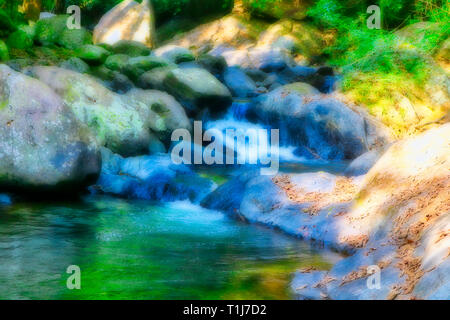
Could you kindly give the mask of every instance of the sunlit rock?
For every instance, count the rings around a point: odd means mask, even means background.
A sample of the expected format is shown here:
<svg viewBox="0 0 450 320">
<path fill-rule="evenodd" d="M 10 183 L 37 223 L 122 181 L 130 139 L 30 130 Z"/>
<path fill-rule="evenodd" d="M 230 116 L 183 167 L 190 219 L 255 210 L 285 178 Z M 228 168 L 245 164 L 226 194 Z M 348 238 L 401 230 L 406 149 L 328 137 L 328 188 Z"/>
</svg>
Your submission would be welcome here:
<svg viewBox="0 0 450 320">
<path fill-rule="evenodd" d="M 148 0 L 144 0 L 140 4 L 132 0 L 127 0 L 120 3 L 104 15 L 94 30 L 94 43 L 104 43 L 112 45 L 121 40 L 130 40 L 140 42 L 149 47 L 153 47 L 154 37 L 154 16 L 152 8 Z"/>
</svg>

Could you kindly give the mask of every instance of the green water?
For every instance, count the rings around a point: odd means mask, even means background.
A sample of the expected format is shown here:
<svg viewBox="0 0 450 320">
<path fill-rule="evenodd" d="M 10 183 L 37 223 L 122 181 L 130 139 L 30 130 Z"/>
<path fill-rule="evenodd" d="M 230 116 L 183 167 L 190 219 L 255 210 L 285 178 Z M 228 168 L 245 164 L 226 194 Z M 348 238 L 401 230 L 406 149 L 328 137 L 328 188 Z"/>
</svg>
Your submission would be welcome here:
<svg viewBox="0 0 450 320">
<path fill-rule="evenodd" d="M 287 299 L 292 298 L 288 286 L 293 272 L 299 268 L 313 266 L 327 270 L 335 257 L 329 253 L 319 252 L 302 242 L 266 228 L 247 224 L 231 220 L 219 212 L 206 210 L 186 202 L 167 204 L 155 204 L 144 201 L 132 201 L 103 197 L 88 197 L 76 204 L 17 204 L 11 207 L 0 209 L 0 299 Z M 70 264 L 81 267 L 81 290 L 69 290 L 66 285 L 69 275 L 65 271 Z"/>
</svg>

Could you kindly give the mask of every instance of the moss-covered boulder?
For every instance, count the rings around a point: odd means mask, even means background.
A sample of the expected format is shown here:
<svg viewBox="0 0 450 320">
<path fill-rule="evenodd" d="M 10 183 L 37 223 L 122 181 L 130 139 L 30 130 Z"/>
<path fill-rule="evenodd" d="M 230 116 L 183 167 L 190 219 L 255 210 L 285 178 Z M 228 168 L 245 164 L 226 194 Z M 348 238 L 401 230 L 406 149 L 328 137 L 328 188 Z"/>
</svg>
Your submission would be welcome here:
<svg viewBox="0 0 450 320">
<path fill-rule="evenodd" d="M 312 5 L 313 1 L 309 0 L 296 1 L 290 0 L 278 0 L 275 2 L 267 3 L 267 1 L 255 0 L 242 0 L 243 3 L 246 10 L 250 12 L 251 15 L 255 17 L 259 17 L 271 19 L 278 19 L 289 18 L 297 20 L 304 20 L 307 16 L 307 12 L 311 5 Z"/>
<path fill-rule="evenodd" d="M 185 69 L 175 69 L 169 72 L 169 73 L 164 81 L 164 84 L 168 92 L 177 97 L 190 112 L 195 113 L 203 109 L 207 109 L 214 113 L 223 111 L 232 104 L 232 97 L 230 91 L 216 78 L 206 70 L 198 68 L 187 68 Z"/>
<path fill-rule="evenodd" d="M 128 55 L 124 54 L 115 54 L 110 56 L 106 59 L 106 60 L 104 65 L 109 69 L 115 71 L 123 71 L 125 68 L 130 58 Z"/>
<path fill-rule="evenodd" d="M 27 49 L 32 47 L 34 42 L 32 37 L 28 36 L 30 35 L 25 32 L 20 30 L 17 30 L 10 35 L 7 40 L 7 44 L 10 48 L 23 49 Z"/>
<path fill-rule="evenodd" d="M 9 51 L 7 46 L 1 39 L 0 42 L 0 62 L 4 62 L 9 60 Z"/>
<path fill-rule="evenodd" d="M 67 28 L 67 21 L 70 16 L 64 15 L 58 15 L 60 16 L 55 16 L 37 21 L 36 26 L 36 40 L 40 45 L 48 46 L 57 44 L 63 33 Z"/>
<path fill-rule="evenodd" d="M 146 72 L 140 76 L 137 82 L 137 86 L 144 89 L 150 89 L 165 90 L 164 85 L 164 81 L 168 75 L 172 70 L 176 69 L 176 67 L 170 65 L 168 66 L 156 68 Z"/>
<path fill-rule="evenodd" d="M 116 53 L 117 54 L 124 54 L 129 56 L 132 57 L 147 56 L 151 54 L 151 49 L 143 44 L 139 42 L 127 40 L 122 40 L 112 45 L 112 52 Z"/>
<path fill-rule="evenodd" d="M 79 124 L 71 111 L 54 91 L 45 84 L 37 80 L 14 71 L 5 65 L 0 65 L 0 131 L 0 189 L 13 191 L 20 190 L 36 192 L 55 191 L 73 194 L 95 181 L 100 171 L 101 161 L 96 141 L 87 129 Z"/>
<path fill-rule="evenodd" d="M 139 113 L 122 100 L 121 96 L 109 90 L 93 77 L 68 70 L 55 67 L 34 67 L 30 69 L 30 73 L 37 78 L 51 87 L 60 96 L 73 112 L 78 121 L 84 124 L 89 128 L 96 138 L 99 145 L 107 147 L 117 153 L 127 156 L 143 154 L 147 152 L 150 139 L 150 130 L 147 124 L 146 119 L 142 119 Z"/>
<path fill-rule="evenodd" d="M 91 65 L 98 65 L 103 64 L 111 53 L 105 49 L 101 47 L 93 45 L 84 45 L 76 50 L 76 53 L 77 57 L 81 59 L 87 63 Z"/>
<path fill-rule="evenodd" d="M 125 74 L 133 80 L 137 80 L 140 76 L 146 72 L 156 68 L 168 66 L 170 62 L 164 59 L 152 56 L 145 56 L 143 57 L 137 57 L 129 59 L 128 63 L 125 67 Z"/>
<path fill-rule="evenodd" d="M 82 60 L 78 58 L 74 57 L 71 58 L 61 63 L 60 66 L 62 68 L 74 71 L 81 73 L 87 73 L 91 70 L 90 69 L 89 65 Z"/>
<path fill-rule="evenodd" d="M 83 28 L 79 29 L 65 29 L 62 33 L 58 41 L 59 45 L 65 48 L 74 50 L 84 45 L 92 44 L 92 37 L 91 33 L 87 30 Z"/>
</svg>

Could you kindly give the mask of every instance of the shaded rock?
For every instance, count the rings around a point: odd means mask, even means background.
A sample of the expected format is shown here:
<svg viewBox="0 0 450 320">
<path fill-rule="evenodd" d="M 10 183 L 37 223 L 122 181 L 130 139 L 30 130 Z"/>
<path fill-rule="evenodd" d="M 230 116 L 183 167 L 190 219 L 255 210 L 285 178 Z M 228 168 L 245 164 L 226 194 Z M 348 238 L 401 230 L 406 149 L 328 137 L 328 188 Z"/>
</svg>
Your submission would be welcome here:
<svg viewBox="0 0 450 320">
<path fill-rule="evenodd" d="M 1 40 L 0 41 L 0 62 L 4 62 L 9 60 L 9 52 L 8 48 L 5 43 Z"/>
<path fill-rule="evenodd" d="M 98 193 L 99 192 L 134 199 L 141 199 L 163 201 L 171 201 L 190 200 L 194 202 L 198 202 L 207 194 L 211 191 L 213 185 L 210 181 L 199 176 L 186 166 L 173 164 L 169 155 L 165 154 L 161 154 L 131 158 L 123 158 L 106 149 L 102 149 L 102 155 L 103 165 L 100 177 L 96 185 L 90 188 L 93 192 Z"/>
<path fill-rule="evenodd" d="M 92 36 L 90 32 L 83 28 L 77 29 L 70 29 L 66 28 L 62 33 L 58 40 L 58 44 L 63 47 L 69 49 L 74 50 L 78 48 L 88 44 L 92 44 Z"/>
<path fill-rule="evenodd" d="M 78 58 L 79 58 L 91 65 L 100 65 L 104 63 L 106 61 L 107 57 L 111 55 L 111 53 L 105 49 L 101 47 L 93 45 L 84 45 L 76 50 L 76 54 Z"/>
<path fill-rule="evenodd" d="M 126 40 L 122 40 L 112 45 L 112 52 L 116 53 L 117 54 L 124 54 L 133 57 L 146 56 L 150 55 L 151 51 L 152 50 L 145 45 L 141 43 L 136 41 Z"/>
<path fill-rule="evenodd" d="M 255 97 L 258 94 L 256 85 L 254 81 L 243 71 L 239 68 L 235 67 L 227 68 L 224 74 L 224 81 L 226 85 L 232 93 L 234 97 L 245 98 Z"/>
<path fill-rule="evenodd" d="M 307 12 L 310 7 L 312 3 L 311 1 L 299 1 L 295 2 L 290 0 L 282 0 L 273 5 L 262 5 L 256 0 L 249 0 L 243 2 L 247 10 L 249 10 L 252 16 L 265 18 L 276 19 L 291 18 L 289 19 L 302 20 L 307 17 Z"/>
<path fill-rule="evenodd" d="M 78 120 L 86 125 L 94 134 L 100 146 L 106 146 L 118 153 L 126 156 L 143 154 L 147 151 L 150 140 L 150 131 L 146 124 L 145 119 L 141 119 L 140 114 L 133 108 L 124 103 L 121 96 L 109 90 L 92 77 L 67 70 L 54 67 L 34 67 L 29 70 L 34 76 L 51 87 L 60 96 L 73 112 Z"/>
<path fill-rule="evenodd" d="M 10 60 L 5 64 L 7 65 L 12 69 L 18 72 L 20 72 L 25 68 L 30 66 L 34 64 L 34 62 L 30 59 L 12 59 L 14 60 Z"/>
<path fill-rule="evenodd" d="M 142 119 L 143 119 L 147 122 L 147 126 L 156 134 L 158 138 L 169 144 L 172 132 L 177 129 L 185 129 L 191 132 L 192 128 L 191 123 L 186 114 L 182 106 L 171 96 L 167 93 L 155 90 L 145 90 L 135 89 L 122 96 L 124 103 L 138 111 Z"/>
<path fill-rule="evenodd" d="M 0 65 L 0 121 L 2 125 L 0 129 L 0 188 L 4 190 L 16 190 L 34 192 L 43 192 L 50 191 L 74 193 L 96 179 L 100 170 L 100 156 L 95 141 L 86 128 L 79 125 L 72 112 L 65 105 L 61 99 L 45 84 L 37 80 L 16 72 L 4 65 Z"/>
<path fill-rule="evenodd" d="M 61 63 L 60 66 L 62 68 L 74 71 L 81 73 L 87 73 L 91 70 L 90 69 L 89 65 L 82 60 L 78 58 L 74 57 L 71 58 Z"/>
<path fill-rule="evenodd" d="M 139 42 L 151 48 L 155 39 L 154 16 L 152 8 L 148 0 L 145 0 L 141 3 L 131 0 L 125 0 L 106 13 L 100 20 L 94 30 L 94 43 L 105 43 L 113 45 L 122 40 L 129 40 Z"/>
<path fill-rule="evenodd" d="M 125 75 L 117 71 L 110 70 L 104 65 L 92 69 L 91 74 L 92 75 L 100 80 L 102 84 L 110 90 L 121 94 L 125 93 L 134 88 L 133 82 Z"/>
<path fill-rule="evenodd" d="M 32 37 L 28 36 L 30 35 L 25 32 L 20 30 L 18 30 L 9 35 L 7 42 L 8 47 L 12 48 L 21 49 L 27 49 L 32 47 L 34 42 Z"/>
<path fill-rule="evenodd" d="M 223 73 L 227 67 L 227 65 L 226 61 L 223 57 L 219 56 L 217 57 L 207 54 L 202 54 L 196 60 L 199 65 L 203 68 L 207 70 L 212 74 L 217 77 Z"/>
<path fill-rule="evenodd" d="M 127 63 L 124 70 L 125 74 L 131 79 L 135 81 L 146 72 L 156 68 L 168 66 L 169 62 L 166 60 L 158 57 L 150 56 L 144 56 L 142 57 L 138 57 L 130 58 Z"/>
<path fill-rule="evenodd" d="M 248 182 L 257 175 L 257 171 L 244 170 L 244 172 L 240 172 L 228 182 L 220 186 L 201 201 L 201 206 L 208 209 L 222 211 L 234 217 L 240 217 L 240 207 L 244 197 L 244 193 Z"/>
<path fill-rule="evenodd" d="M 124 71 L 127 64 L 130 58 L 128 55 L 122 54 L 115 54 L 108 57 L 105 62 L 105 67 L 106 67 L 111 70 L 120 72 Z"/>
<path fill-rule="evenodd" d="M 154 52 L 155 56 L 162 58 L 176 64 L 181 64 L 179 63 L 194 61 L 195 59 L 194 54 L 189 50 L 183 47 L 172 45 L 166 45 L 155 50 Z"/>
<path fill-rule="evenodd" d="M 164 81 L 164 85 L 169 93 L 170 93 L 180 100 L 185 107 L 191 112 L 198 112 L 199 110 L 208 108 L 210 111 L 217 112 L 223 111 L 232 104 L 232 99 L 231 94 L 228 89 L 206 70 L 193 68 L 187 69 L 175 69 L 170 72 Z"/>
<path fill-rule="evenodd" d="M 258 97 L 257 101 L 249 108 L 248 115 L 250 119 L 257 120 L 274 128 L 281 128 L 281 140 L 289 145 L 304 146 L 308 148 L 323 159 L 354 159 L 378 144 L 382 145 L 386 142 L 384 137 L 379 135 L 372 123 L 362 115 L 354 111 L 341 102 L 332 98 L 323 99 L 318 96 L 314 97 L 318 91 L 306 83 L 294 83 L 277 89 L 263 96 Z"/>
<path fill-rule="evenodd" d="M 354 160 L 352 162 L 345 171 L 345 175 L 350 176 L 358 176 L 363 175 L 369 172 L 371 168 L 372 168 L 382 155 L 382 152 L 378 150 L 372 150 L 360 156 Z"/>
<path fill-rule="evenodd" d="M 150 89 L 165 90 L 164 81 L 170 72 L 176 68 L 176 67 L 170 65 L 170 66 L 156 68 L 150 71 L 146 72 L 140 76 L 137 82 L 137 86 L 144 89 Z"/>
</svg>

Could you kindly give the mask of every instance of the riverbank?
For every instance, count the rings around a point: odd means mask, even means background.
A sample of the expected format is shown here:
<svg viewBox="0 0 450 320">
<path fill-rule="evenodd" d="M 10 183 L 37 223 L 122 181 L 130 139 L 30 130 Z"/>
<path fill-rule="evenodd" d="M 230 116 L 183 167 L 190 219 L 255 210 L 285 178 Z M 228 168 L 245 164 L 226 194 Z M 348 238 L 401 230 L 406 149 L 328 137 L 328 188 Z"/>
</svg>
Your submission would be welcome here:
<svg viewBox="0 0 450 320">
<path fill-rule="evenodd" d="M 295 236 L 289 241 L 303 247 L 294 237 L 313 243 L 315 250 L 333 250 L 348 256 L 334 265 L 309 263 L 277 265 L 276 277 L 285 272 L 280 281 L 258 280 L 256 298 L 287 298 L 286 289 L 290 274 L 299 269 L 291 286 L 296 298 L 312 299 L 447 299 L 449 290 L 449 204 L 450 133 L 445 114 L 449 107 L 448 75 L 434 54 L 423 52 L 420 43 L 430 41 L 427 35 L 407 31 L 418 24 L 412 24 L 394 34 L 378 35 L 395 54 L 387 57 L 377 51 L 351 62 L 352 70 L 336 65 L 327 52 L 343 39 L 300 15 L 296 20 L 283 15 L 272 21 L 235 12 L 166 40 L 164 45 L 155 45 L 154 14 L 146 2 L 125 1 L 104 15 L 92 32 L 86 28 L 67 29 L 67 16 L 44 13 L 38 22 L 11 32 L 0 58 L 0 123 L 0 191 L 0 210 L 5 220 L 21 217 L 23 199 L 76 198 L 87 193 L 106 200 L 113 207 L 109 209 L 99 201 L 75 211 L 68 205 L 69 216 L 82 213 L 83 221 L 68 219 L 58 224 L 57 207 L 52 207 L 51 221 L 40 222 L 58 226 L 57 236 L 72 244 L 71 235 L 64 234 L 67 224 L 82 225 L 73 229 L 75 234 L 98 220 L 89 221 L 89 211 L 111 232 L 111 239 L 86 241 L 91 247 L 73 256 L 84 261 L 83 254 L 88 255 L 91 290 L 103 291 L 94 282 L 105 278 L 122 279 L 113 262 L 96 274 L 96 254 L 105 250 L 111 255 L 126 248 L 113 246 L 115 229 L 98 210 L 115 210 L 112 221 L 123 227 L 149 235 L 155 226 L 182 222 L 182 232 L 192 242 L 167 254 L 191 258 L 188 251 L 199 246 L 210 248 L 202 237 L 221 232 L 225 217 L 220 211 L 235 219 L 229 231 L 233 242 L 252 241 L 252 236 L 263 237 L 265 244 L 254 258 L 270 268 L 270 257 L 278 253 L 270 244 L 271 230 L 262 230 L 263 235 L 240 229 L 238 221 L 265 226 Z M 261 175 L 263 152 L 269 150 L 267 141 L 253 140 L 248 135 L 259 130 L 278 130 L 277 151 L 269 153 L 273 161 L 276 152 L 280 171 L 272 176 Z M 206 267 L 202 263 L 220 264 L 222 257 L 201 255 L 186 266 L 176 259 L 170 272 L 173 281 L 187 281 L 189 270 Z M 215 161 L 208 170 L 191 164 L 208 153 L 224 160 L 224 149 L 235 160 L 253 157 L 259 164 L 224 165 Z M 197 135 L 194 126 L 199 120 L 206 129 L 218 130 L 219 134 L 199 140 L 202 145 L 172 139 L 174 131 Z M 160 255 L 150 257 L 151 261 L 163 258 L 165 242 L 155 248 L 145 237 L 137 236 L 125 241 L 127 248 L 139 248 L 137 256 L 149 248 L 160 250 Z M 249 274 L 254 265 L 233 261 L 245 261 L 245 248 L 226 263 L 231 273 L 242 266 Z M 361 74 L 368 62 L 381 67 L 393 59 L 395 63 L 387 78 L 371 71 Z M 377 291 L 367 288 L 370 270 L 380 270 L 381 286 Z M 130 290 L 147 298 L 172 297 L 167 285 L 155 296 L 142 294 L 142 282 Z M 175 163 L 172 154 L 179 149 L 194 151 L 186 163 Z M 159 207 L 155 217 L 135 213 L 156 201 Z M 29 232 L 24 241 L 43 243 L 48 241 L 45 234 Z M 238 141 L 256 141 L 255 145 L 237 144 L 225 134 L 229 129 L 239 133 Z M 137 257 L 130 257 L 131 275 L 139 277 L 140 263 Z M 120 280 L 107 289 L 108 297 L 119 297 Z M 165 277 L 161 266 L 146 265 L 160 275 L 152 285 Z M 163 228 L 157 239 L 181 230 Z M 15 274 L 9 269 L 19 262 L 14 260 L 3 268 L 6 275 Z M 6 227 L 5 232 L 13 252 L 13 237 L 21 237 L 19 232 L 10 236 Z M 272 286 L 277 288 L 274 294 L 266 295 L 260 293 Z M 132 227 L 116 213 L 130 215 Z M 189 229 L 199 225 L 198 234 L 190 238 Z M 407 93 L 412 88 L 419 88 L 413 100 Z M 31 212 L 45 214 L 48 207 L 39 207 Z M 220 176 L 222 170 L 231 170 L 232 178 Z M 136 12 L 142 12 L 140 20 L 131 19 Z M 223 282 L 234 283 L 233 277 L 225 276 Z M 292 259 L 310 259 L 293 253 Z M 19 219 L 16 231 L 27 221 Z M 348 87 L 356 78 L 365 80 Z M 166 205 L 182 213 L 164 210 Z M 200 297 L 186 292 L 181 297 Z M 209 218 L 222 221 L 209 225 Z M 210 150 L 216 144 L 220 155 Z M 49 265 L 44 274 L 49 277 Z"/>
</svg>

